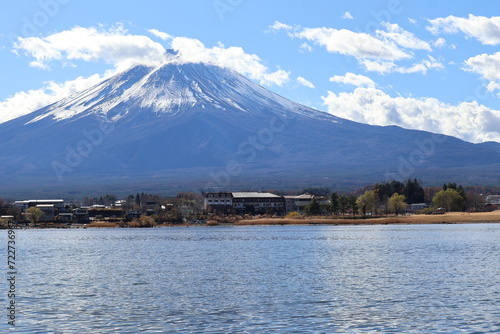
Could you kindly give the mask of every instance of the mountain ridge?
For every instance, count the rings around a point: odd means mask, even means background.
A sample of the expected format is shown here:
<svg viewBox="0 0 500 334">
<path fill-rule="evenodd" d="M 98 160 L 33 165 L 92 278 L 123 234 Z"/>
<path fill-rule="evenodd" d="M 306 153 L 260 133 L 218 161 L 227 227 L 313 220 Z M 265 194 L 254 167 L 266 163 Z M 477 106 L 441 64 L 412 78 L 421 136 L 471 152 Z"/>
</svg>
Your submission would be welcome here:
<svg viewBox="0 0 500 334">
<path fill-rule="evenodd" d="M 494 171 L 500 164 L 500 143 L 471 144 L 453 137 L 391 126 L 387 127 L 373 126 L 354 122 L 298 104 L 267 90 L 233 71 L 213 65 L 168 63 L 154 68 L 140 65 L 118 74 L 92 87 L 31 113 L 0 125 L 0 187 L 12 189 L 32 185 L 69 189 L 89 185 L 90 180 L 103 184 L 126 187 L 135 178 L 145 184 L 155 183 L 162 187 L 228 188 L 232 187 L 257 188 L 276 183 L 284 186 L 326 184 L 330 186 L 381 182 L 390 178 L 399 179 L 415 177 L 433 182 L 456 181 L 461 183 L 498 182 L 500 177 Z"/>
</svg>

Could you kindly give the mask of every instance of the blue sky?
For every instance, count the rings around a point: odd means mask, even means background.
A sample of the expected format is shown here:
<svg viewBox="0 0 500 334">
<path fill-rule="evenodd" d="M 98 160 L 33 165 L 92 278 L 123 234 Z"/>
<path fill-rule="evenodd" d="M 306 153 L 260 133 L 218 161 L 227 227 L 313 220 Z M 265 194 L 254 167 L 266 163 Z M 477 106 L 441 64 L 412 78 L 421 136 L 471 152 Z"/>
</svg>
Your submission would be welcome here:
<svg viewBox="0 0 500 334">
<path fill-rule="evenodd" d="M 3 2 L 0 23 L 0 86 L 0 122 L 36 109 L 95 83 L 138 62 L 155 64 L 162 61 L 162 52 L 167 48 L 174 48 L 184 55 L 185 61 L 208 62 L 232 68 L 269 89 L 297 102 L 352 120 L 377 125 L 394 125 L 452 135 L 471 142 L 500 141 L 500 16 L 500 4 L 490 1 L 387 0 L 383 1 L 281 1 L 241 0 L 172 1 L 148 0 L 138 1 L 41 0 L 33 1 Z"/>
</svg>

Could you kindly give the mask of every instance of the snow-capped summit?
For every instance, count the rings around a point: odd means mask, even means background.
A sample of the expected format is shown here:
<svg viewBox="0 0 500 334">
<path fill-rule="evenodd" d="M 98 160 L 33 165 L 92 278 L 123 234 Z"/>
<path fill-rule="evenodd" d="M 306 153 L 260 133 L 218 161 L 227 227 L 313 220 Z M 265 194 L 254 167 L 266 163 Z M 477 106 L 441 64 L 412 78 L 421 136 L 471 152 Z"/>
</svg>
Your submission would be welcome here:
<svg viewBox="0 0 500 334">
<path fill-rule="evenodd" d="M 176 114 L 190 110 L 235 110 L 250 113 L 274 112 L 285 109 L 294 113 L 323 118 L 332 116 L 300 105 L 292 102 L 255 84 L 236 72 L 213 65 L 191 63 L 181 64 L 174 59 L 169 62 L 158 67 L 136 66 L 127 71 L 114 76 L 90 88 L 72 95 L 37 112 L 28 123 L 34 123 L 46 118 L 58 121 L 94 115 L 104 117 L 113 122 L 117 121 L 128 114 L 145 113 L 161 116 Z"/>
</svg>

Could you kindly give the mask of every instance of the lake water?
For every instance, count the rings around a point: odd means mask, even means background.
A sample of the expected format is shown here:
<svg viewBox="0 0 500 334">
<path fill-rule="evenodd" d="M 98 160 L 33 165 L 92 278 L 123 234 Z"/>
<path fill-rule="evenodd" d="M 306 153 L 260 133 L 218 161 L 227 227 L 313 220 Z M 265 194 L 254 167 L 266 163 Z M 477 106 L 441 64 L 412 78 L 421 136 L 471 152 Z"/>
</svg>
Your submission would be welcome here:
<svg viewBox="0 0 500 334">
<path fill-rule="evenodd" d="M 17 230 L 16 328 L 7 325 L 6 309 L 8 301 L 5 281 L 1 284 L 0 307 L 4 310 L 0 326 L 0 332 L 33 333 L 373 333 L 483 333 L 500 332 L 500 225 L 469 225 L 347 226 L 269 226 L 162 228 L 146 229 Z M 5 249 L 2 270 L 6 277 L 7 232 L 3 231 L 0 241 Z"/>
</svg>

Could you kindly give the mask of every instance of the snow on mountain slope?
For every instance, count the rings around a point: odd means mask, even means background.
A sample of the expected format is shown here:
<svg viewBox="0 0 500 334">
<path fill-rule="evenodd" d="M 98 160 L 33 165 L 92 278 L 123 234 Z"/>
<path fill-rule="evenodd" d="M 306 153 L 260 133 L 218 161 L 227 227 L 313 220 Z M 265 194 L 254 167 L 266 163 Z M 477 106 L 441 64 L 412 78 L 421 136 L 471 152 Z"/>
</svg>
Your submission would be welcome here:
<svg viewBox="0 0 500 334">
<path fill-rule="evenodd" d="M 215 66 L 203 64 L 178 64 L 174 62 L 154 68 L 140 65 L 106 80 L 99 84 L 84 91 L 72 95 L 43 109 L 26 123 L 34 123 L 46 118 L 58 121 L 93 115 L 104 117 L 111 121 L 117 121 L 131 111 L 136 112 L 146 112 L 157 115 L 177 114 L 190 109 L 206 109 L 233 110 L 250 113 L 254 113 L 284 110 L 313 118 L 339 120 L 334 116 L 299 105 L 267 90 L 233 71 Z"/>
<path fill-rule="evenodd" d="M 225 186 L 247 176 L 247 188 L 257 186 L 256 179 L 264 186 L 277 181 L 287 184 L 321 184 L 322 180 L 351 183 L 384 181 L 390 175 L 397 177 L 438 178 L 439 182 L 452 181 L 477 175 L 489 180 L 500 180 L 497 171 L 500 164 L 500 145 L 475 145 L 450 137 L 437 137 L 427 132 L 407 130 L 396 127 L 379 127 L 353 122 L 297 104 L 262 87 L 231 70 L 201 63 L 182 64 L 174 60 L 159 67 L 136 66 L 94 86 L 41 109 L 0 125 L 0 189 L 7 184 L 36 184 L 44 180 L 48 185 L 60 184 L 70 179 L 76 187 L 98 178 L 102 183 L 108 180 L 125 185 L 137 179 L 156 184 L 160 181 L 179 183 L 178 173 L 189 175 L 187 182 L 214 182 Z M 454 175 L 451 180 L 445 175 Z"/>
</svg>

